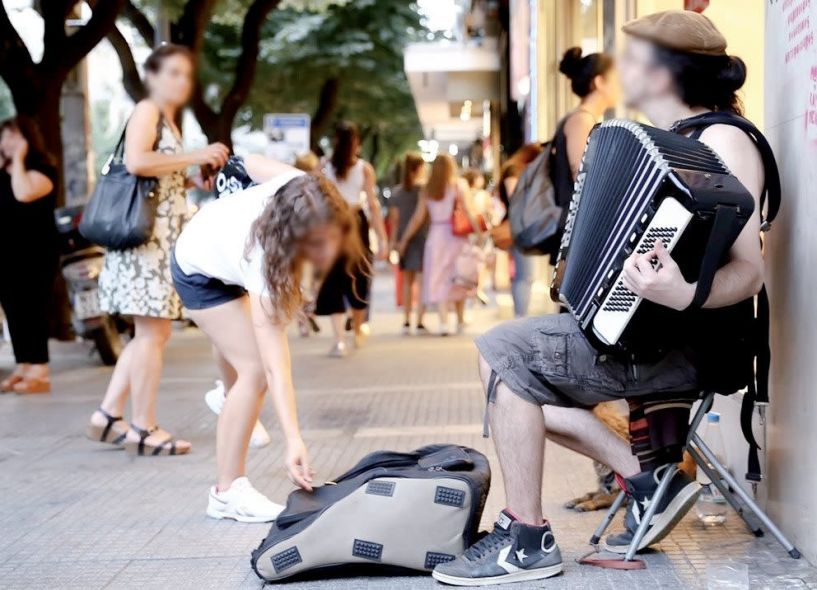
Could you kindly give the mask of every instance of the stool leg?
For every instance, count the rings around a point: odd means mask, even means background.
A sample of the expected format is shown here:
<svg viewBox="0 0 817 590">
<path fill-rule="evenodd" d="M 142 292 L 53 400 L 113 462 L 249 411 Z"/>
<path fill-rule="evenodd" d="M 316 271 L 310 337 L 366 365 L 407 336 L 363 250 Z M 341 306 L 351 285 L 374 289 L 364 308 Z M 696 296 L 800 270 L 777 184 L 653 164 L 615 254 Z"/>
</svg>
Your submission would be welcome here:
<svg viewBox="0 0 817 590">
<path fill-rule="evenodd" d="M 726 500 L 745 523 L 751 532 L 757 537 L 762 537 L 764 533 L 762 529 L 749 519 L 749 514 L 735 497 L 731 490 L 724 484 L 719 474 L 712 468 L 708 464 L 698 451 L 694 444 L 688 444 L 687 450 L 693 458 L 698 468 L 703 470 L 712 482 L 722 494 Z"/>
<path fill-rule="evenodd" d="M 616 498 L 609 510 L 607 512 L 604 519 L 597 528 L 590 540 L 591 545 L 596 546 L 599 542 L 602 536 L 614 518 L 616 513 L 623 503 L 626 497 L 626 493 L 622 490 Z"/>
<path fill-rule="evenodd" d="M 799 559 L 801 555 L 799 551 L 787 538 L 782 532 L 760 508 L 751 496 L 742 488 L 731 474 L 722 466 L 709 448 L 695 435 L 692 439 L 706 459 L 728 484 L 732 490 L 740 499 L 754 514 L 786 550 L 792 558 Z"/>
</svg>

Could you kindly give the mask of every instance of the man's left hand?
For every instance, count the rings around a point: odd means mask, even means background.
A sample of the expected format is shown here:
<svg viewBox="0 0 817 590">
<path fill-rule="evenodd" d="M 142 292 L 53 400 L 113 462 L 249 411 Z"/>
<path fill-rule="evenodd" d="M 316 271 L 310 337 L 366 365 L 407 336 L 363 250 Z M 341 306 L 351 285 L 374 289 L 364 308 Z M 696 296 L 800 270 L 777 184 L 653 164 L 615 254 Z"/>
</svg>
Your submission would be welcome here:
<svg viewBox="0 0 817 590">
<path fill-rule="evenodd" d="M 644 254 L 633 253 L 625 262 L 623 269 L 623 280 L 626 287 L 636 294 L 650 301 L 679 311 L 687 308 L 692 302 L 695 292 L 695 285 L 688 283 L 684 278 L 678 266 L 660 240 L 656 240 L 653 249 Z M 659 263 L 656 267 L 652 266 L 655 259 Z"/>
</svg>

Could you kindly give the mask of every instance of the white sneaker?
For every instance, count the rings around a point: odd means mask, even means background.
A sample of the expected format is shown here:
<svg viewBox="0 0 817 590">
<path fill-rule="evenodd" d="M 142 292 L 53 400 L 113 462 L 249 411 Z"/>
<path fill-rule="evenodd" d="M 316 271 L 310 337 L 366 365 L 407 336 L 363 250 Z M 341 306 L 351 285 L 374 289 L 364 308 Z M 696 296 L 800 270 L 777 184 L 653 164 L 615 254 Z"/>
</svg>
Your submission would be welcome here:
<svg viewBox="0 0 817 590">
<path fill-rule="evenodd" d="M 208 407 L 218 416 L 222 410 L 226 399 L 224 383 L 220 380 L 216 380 L 214 388 L 205 393 L 204 399 Z M 258 419 L 254 425 L 249 445 L 251 449 L 261 448 L 267 446 L 271 441 L 270 434 Z"/>
<path fill-rule="evenodd" d="M 205 402 L 214 414 L 219 415 L 225 403 L 226 395 L 224 383 L 220 380 L 216 380 L 214 388 L 206 392 L 204 398 Z"/>
<path fill-rule="evenodd" d="M 275 520 L 280 513 L 284 510 L 284 506 L 274 503 L 253 487 L 247 477 L 240 477 L 232 482 L 230 488 L 219 493 L 214 485 L 210 488 L 207 508 L 206 512 L 209 517 L 217 519 L 232 519 L 240 522 L 253 523 L 270 522 Z"/>
<path fill-rule="evenodd" d="M 255 449 L 262 448 L 270 444 L 271 440 L 270 436 L 268 432 L 261 422 L 257 420 L 253 428 L 250 440 L 249 447 Z"/>
<path fill-rule="evenodd" d="M 345 342 L 342 341 L 335 343 L 329 352 L 329 356 L 335 358 L 343 358 L 347 356 L 348 352 L 348 348 Z"/>
</svg>

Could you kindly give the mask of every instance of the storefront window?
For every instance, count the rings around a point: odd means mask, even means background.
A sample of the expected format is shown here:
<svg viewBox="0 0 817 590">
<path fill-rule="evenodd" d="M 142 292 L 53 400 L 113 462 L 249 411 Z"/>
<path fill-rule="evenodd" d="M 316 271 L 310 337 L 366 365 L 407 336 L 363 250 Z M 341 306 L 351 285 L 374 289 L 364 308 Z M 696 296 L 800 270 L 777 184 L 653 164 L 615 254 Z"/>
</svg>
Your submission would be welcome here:
<svg viewBox="0 0 817 590">
<path fill-rule="evenodd" d="M 573 4 L 576 39 L 576 45 L 580 46 L 584 53 L 591 53 L 601 51 L 602 45 L 602 24 L 601 20 L 602 16 L 601 3 L 599 0 L 578 0 Z"/>
</svg>

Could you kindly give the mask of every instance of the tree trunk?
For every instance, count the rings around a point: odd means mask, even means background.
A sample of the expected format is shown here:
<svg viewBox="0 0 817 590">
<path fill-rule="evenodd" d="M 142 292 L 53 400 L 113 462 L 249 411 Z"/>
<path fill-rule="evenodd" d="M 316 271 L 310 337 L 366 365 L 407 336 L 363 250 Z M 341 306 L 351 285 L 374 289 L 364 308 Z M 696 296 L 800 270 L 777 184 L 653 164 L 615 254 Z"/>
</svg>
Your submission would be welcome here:
<svg viewBox="0 0 817 590">
<path fill-rule="evenodd" d="M 45 147 L 56 163 L 58 179 L 55 187 L 57 206 L 62 206 L 65 201 L 63 174 L 63 152 L 61 126 L 60 105 L 62 81 L 58 80 L 42 86 L 39 92 L 39 99 L 36 104 L 30 103 L 36 109 L 27 109 L 19 112 L 20 115 L 33 118 L 38 124 Z M 57 273 L 56 279 L 52 288 L 52 305 L 49 319 L 50 331 L 51 336 L 60 340 L 70 340 L 74 336 L 71 321 L 71 311 L 66 286 L 61 273 Z"/>
<path fill-rule="evenodd" d="M 337 108 L 340 83 L 339 78 L 335 77 L 326 80 L 323 84 L 320 91 L 318 99 L 318 105 L 312 119 L 310 133 L 310 144 L 313 151 L 317 153 L 320 149 L 319 144 L 320 137 L 327 127 L 328 127 Z"/>
<path fill-rule="evenodd" d="M 190 105 L 203 132 L 210 142 L 219 142 L 223 143 L 232 150 L 232 144 L 231 133 L 234 116 L 229 114 L 217 113 L 203 100 L 201 91 L 194 92 Z"/>
<path fill-rule="evenodd" d="M 376 130 L 372 135 L 371 139 L 371 143 L 370 162 L 377 171 L 377 162 L 380 152 L 380 133 Z"/>
</svg>

